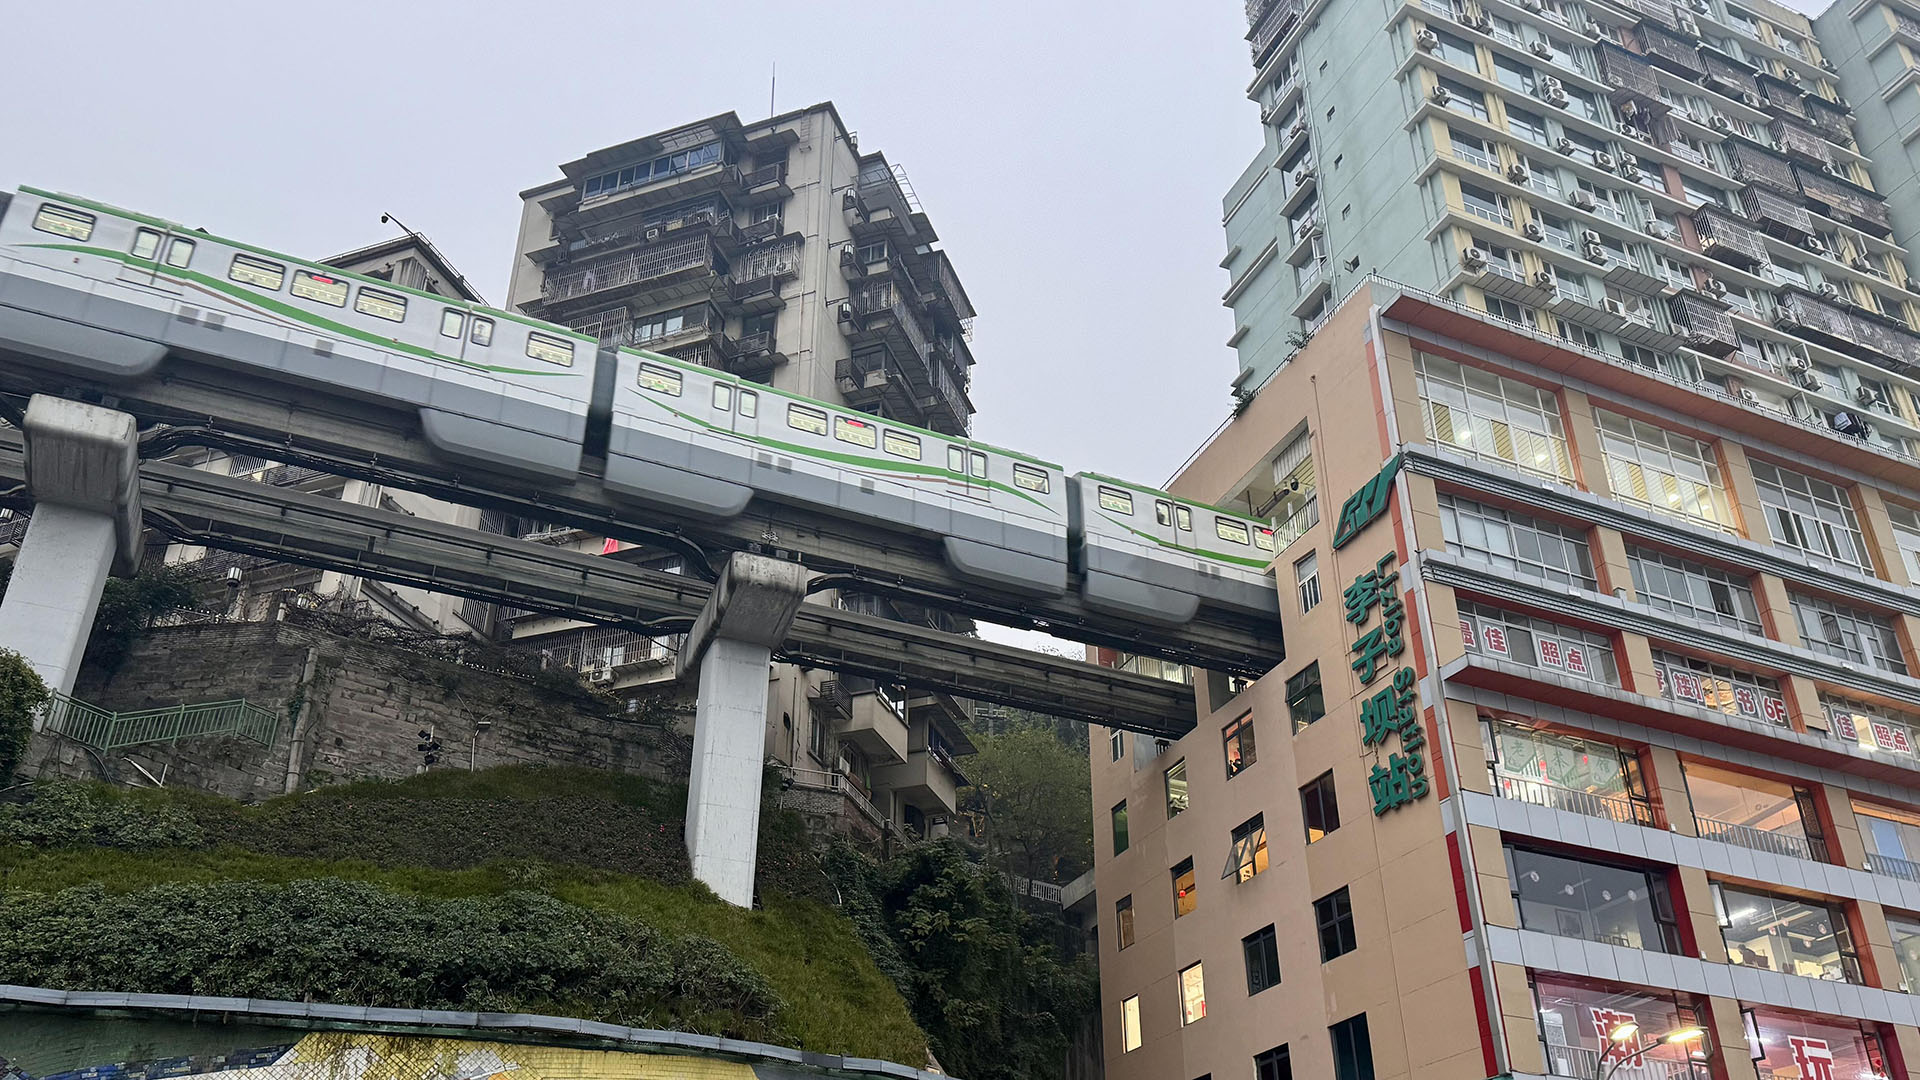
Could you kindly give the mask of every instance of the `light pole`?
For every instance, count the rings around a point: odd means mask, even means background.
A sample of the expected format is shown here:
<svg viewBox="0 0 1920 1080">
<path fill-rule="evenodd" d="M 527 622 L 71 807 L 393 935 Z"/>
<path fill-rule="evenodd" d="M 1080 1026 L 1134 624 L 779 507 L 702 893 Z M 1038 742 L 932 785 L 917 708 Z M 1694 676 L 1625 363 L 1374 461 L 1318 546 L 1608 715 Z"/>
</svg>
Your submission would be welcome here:
<svg viewBox="0 0 1920 1080">
<path fill-rule="evenodd" d="M 1704 1029 L 1696 1026 L 1682 1027 L 1650 1040 L 1644 1045 L 1639 1045 L 1639 1031 L 1637 1023 L 1629 1021 L 1616 1027 L 1609 1033 L 1607 1042 L 1609 1046 L 1631 1044 L 1638 1046 L 1631 1053 L 1619 1059 L 1609 1068 L 1605 1068 L 1605 1062 L 1610 1055 L 1604 1046 L 1596 1064 L 1593 1080 L 1609 1080 L 1617 1070 L 1639 1059 L 1648 1052 L 1661 1046 L 1686 1043 L 1701 1038 L 1705 1033 Z"/>
</svg>

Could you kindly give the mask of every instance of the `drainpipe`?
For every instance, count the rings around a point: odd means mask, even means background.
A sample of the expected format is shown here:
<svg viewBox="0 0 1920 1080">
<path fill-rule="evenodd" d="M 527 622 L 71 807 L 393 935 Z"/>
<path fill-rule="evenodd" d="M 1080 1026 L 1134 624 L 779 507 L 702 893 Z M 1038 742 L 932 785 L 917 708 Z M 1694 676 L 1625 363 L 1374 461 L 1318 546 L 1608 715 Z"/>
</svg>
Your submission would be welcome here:
<svg viewBox="0 0 1920 1080">
<path fill-rule="evenodd" d="M 289 747 L 286 772 L 283 787 L 283 794 L 297 793 L 304 772 L 305 742 L 313 726 L 317 703 L 313 700 L 312 691 L 317 669 L 318 651 L 317 646 L 308 646 L 303 671 L 296 690 L 300 708 L 289 736 Z"/>
</svg>

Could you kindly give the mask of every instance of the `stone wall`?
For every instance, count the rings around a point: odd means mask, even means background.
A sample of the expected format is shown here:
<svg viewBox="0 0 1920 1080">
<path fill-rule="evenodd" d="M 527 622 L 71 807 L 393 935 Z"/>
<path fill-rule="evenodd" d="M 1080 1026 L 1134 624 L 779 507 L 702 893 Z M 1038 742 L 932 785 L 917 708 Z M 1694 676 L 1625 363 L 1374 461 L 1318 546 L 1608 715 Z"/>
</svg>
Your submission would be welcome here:
<svg viewBox="0 0 1920 1080">
<path fill-rule="evenodd" d="M 240 698 L 278 712 L 282 722 L 271 747 L 232 737 L 208 737 L 101 752 L 43 732 L 35 737 L 23 774 L 90 778 L 138 786 L 158 781 L 244 799 L 260 799 L 345 780 L 407 777 L 423 769 L 418 732 L 430 729 L 443 745 L 437 769 L 532 763 L 584 766 L 683 782 L 686 775 L 686 739 L 675 730 L 690 725 L 691 701 L 672 687 L 639 714 L 581 692 L 564 692 L 377 643 L 283 622 L 193 625 L 155 629 L 142 636 L 117 674 L 84 670 L 73 696 L 114 712 Z"/>
</svg>

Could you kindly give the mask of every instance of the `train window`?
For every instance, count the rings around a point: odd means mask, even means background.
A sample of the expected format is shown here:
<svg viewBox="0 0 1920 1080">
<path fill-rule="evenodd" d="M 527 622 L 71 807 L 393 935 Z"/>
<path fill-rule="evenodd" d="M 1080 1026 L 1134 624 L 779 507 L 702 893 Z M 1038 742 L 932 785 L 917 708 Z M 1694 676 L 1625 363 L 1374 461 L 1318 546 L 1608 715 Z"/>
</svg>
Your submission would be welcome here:
<svg viewBox="0 0 1920 1080">
<path fill-rule="evenodd" d="M 345 307 L 348 297 L 348 285 L 343 280 L 298 269 L 294 274 L 291 289 L 292 295 L 337 307 Z"/>
<path fill-rule="evenodd" d="M 1017 487 L 1040 493 L 1047 493 L 1050 489 L 1048 474 L 1043 470 L 1029 466 L 1015 463 L 1013 467 L 1014 479 Z"/>
<path fill-rule="evenodd" d="M 1175 520 L 1179 529 L 1185 531 L 1192 531 L 1192 520 L 1190 508 L 1183 506 L 1175 506 Z"/>
<path fill-rule="evenodd" d="M 286 268 L 280 264 L 246 255 L 236 255 L 230 267 L 228 279 L 277 291 L 285 284 Z"/>
<path fill-rule="evenodd" d="M 473 344 L 484 347 L 490 346 L 494 323 L 492 319 L 477 316 L 473 318 L 470 339 Z"/>
<path fill-rule="evenodd" d="M 871 423 L 837 415 L 834 419 L 834 436 L 837 440 L 867 448 L 875 448 L 877 441 L 877 426 Z"/>
<path fill-rule="evenodd" d="M 189 266 L 195 246 L 194 241 L 178 238 L 170 241 L 165 261 L 168 266 L 176 268 L 185 268 Z"/>
<path fill-rule="evenodd" d="M 922 459 L 922 446 L 918 437 L 886 429 L 882 438 L 882 447 L 885 453 L 917 461 Z"/>
<path fill-rule="evenodd" d="M 355 310 L 387 321 L 401 322 L 405 319 L 407 303 L 406 298 L 398 295 L 362 286 L 358 293 L 355 302 Z"/>
<path fill-rule="evenodd" d="M 965 474 L 965 449 L 958 446 L 949 446 L 948 451 L 948 469 L 961 475 Z"/>
<path fill-rule="evenodd" d="M 1164 500 L 1155 500 L 1155 515 L 1157 524 L 1170 527 L 1173 523 L 1173 511 L 1172 504 Z"/>
<path fill-rule="evenodd" d="M 757 392 L 742 389 L 739 394 L 738 413 L 745 418 L 757 418 Z"/>
<path fill-rule="evenodd" d="M 715 383 L 713 387 L 712 402 L 713 408 L 718 411 L 731 411 L 733 391 L 731 386 L 721 383 Z"/>
<path fill-rule="evenodd" d="M 795 404 L 790 404 L 787 413 L 787 422 L 789 427 L 812 434 L 824 436 L 828 431 L 827 415 L 822 411 Z"/>
<path fill-rule="evenodd" d="M 32 227 L 36 230 L 76 240 L 83 241 L 90 239 L 96 219 L 91 215 L 49 204 L 43 204 L 33 220 Z"/>
<path fill-rule="evenodd" d="M 1273 552 L 1275 548 L 1274 530 L 1269 528 L 1256 526 L 1254 532 L 1254 541 L 1256 546 L 1264 551 Z"/>
<path fill-rule="evenodd" d="M 531 358 L 562 366 L 572 367 L 574 356 L 572 342 L 550 335 L 530 331 L 525 354 Z"/>
<path fill-rule="evenodd" d="M 969 473 L 970 477 L 983 480 L 987 478 L 987 455 L 978 451 L 969 451 Z"/>
<path fill-rule="evenodd" d="M 465 329 L 465 317 L 463 313 L 457 310 L 449 308 L 443 310 L 440 335 L 457 340 L 463 336 Z"/>
<path fill-rule="evenodd" d="M 1102 486 L 1098 488 L 1099 503 L 1102 508 L 1108 510 L 1129 515 L 1133 514 L 1133 503 L 1131 494 L 1118 490 Z"/>
<path fill-rule="evenodd" d="M 1246 546 L 1250 541 L 1249 529 L 1244 523 L 1216 516 L 1216 533 L 1221 539 Z"/>
<path fill-rule="evenodd" d="M 637 383 L 641 388 L 677 397 L 682 395 L 683 381 L 680 373 L 671 369 L 650 364 L 641 364 Z"/>
<path fill-rule="evenodd" d="M 137 230 L 135 240 L 130 252 L 135 259 L 150 260 L 156 258 L 159 249 L 160 235 L 157 231 L 145 228 Z"/>
</svg>

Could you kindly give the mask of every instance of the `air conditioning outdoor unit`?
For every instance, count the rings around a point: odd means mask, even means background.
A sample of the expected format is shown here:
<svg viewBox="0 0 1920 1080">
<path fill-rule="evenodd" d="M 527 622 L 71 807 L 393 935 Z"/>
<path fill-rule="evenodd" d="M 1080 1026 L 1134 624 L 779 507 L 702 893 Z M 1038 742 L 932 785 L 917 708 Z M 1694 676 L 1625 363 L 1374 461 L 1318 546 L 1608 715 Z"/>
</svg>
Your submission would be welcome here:
<svg viewBox="0 0 1920 1080">
<path fill-rule="evenodd" d="M 1543 59 L 1551 60 L 1554 55 L 1552 47 L 1547 41 L 1536 39 L 1528 44 L 1529 51 L 1534 55 Z"/>
<path fill-rule="evenodd" d="M 1597 264 L 1605 264 L 1608 260 L 1608 251 L 1603 245 L 1595 244 L 1587 244 L 1582 251 L 1587 260 Z"/>
<path fill-rule="evenodd" d="M 1568 197 L 1569 201 L 1575 206 L 1583 210 L 1592 211 L 1596 208 L 1596 202 L 1592 194 L 1583 189 L 1575 189 Z"/>
<path fill-rule="evenodd" d="M 1544 229 L 1538 222 L 1528 221 L 1522 227 L 1522 233 L 1529 239 L 1535 241 L 1543 241 L 1545 237 Z"/>
<path fill-rule="evenodd" d="M 1516 184 L 1525 185 L 1531 180 L 1531 174 L 1526 164 L 1518 162 L 1508 164 L 1506 168 L 1506 177 Z"/>
<path fill-rule="evenodd" d="M 1711 14 L 1711 6 L 1708 0 L 1692 0 L 1691 6 L 1696 13 L 1701 14 Z"/>
<path fill-rule="evenodd" d="M 1829 249 L 1825 242 L 1819 236 L 1813 236 L 1808 239 L 1806 246 L 1808 250 L 1814 253 L 1824 255 L 1828 253 Z"/>
<path fill-rule="evenodd" d="M 1714 114 L 1709 117 L 1708 125 L 1715 130 L 1725 133 L 1731 131 L 1731 121 L 1723 115 L 1718 114 Z"/>
<path fill-rule="evenodd" d="M 1555 149 L 1562 154 L 1573 154 L 1577 146 L 1570 138 L 1562 136 L 1555 142 Z"/>
<path fill-rule="evenodd" d="M 1593 164 L 1600 169 L 1611 172 L 1617 167 L 1617 161 L 1611 153 L 1600 151 L 1592 154 Z"/>
<path fill-rule="evenodd" d="M 1490 33 L 1493 28 L 1493 23 L 1491 17 L 1483 12 L 1473 17 L 1470 24 L 1473 28 L 1484 33 Z"/>
<path fill-rule="evenodd" d="M 1309 167 L 1304 166 L 1295 170 L 1293 174 L 1293 180 L 1296 186 L 1302 186 L 1314 179 L 1314 171 Z"/>
<path fill-rule="evenodd" d="M 1676 19 L 1676 24 L 1683 34 L 1697 38 L 1701 36 L 1698 24 L 1692 17 L 1684 14 L 1677 14 Z"/>
<path fill-rule="evenodd" d="M 1756 93 L 1749 91 L 1743 91 L 1740 96 L 1742 101 L 1749 106 L 1758 109 L 1764 109 L 1766 105 L 1766 99 L 1762 96 Z"/>
<path fill-rule="evenodd" d="M 1295 122 L 1289 129 L 1289 137 L 1297 137 L 1306 134 L 1308 130 L 1308 124 L 1304 119 Z"/>
<path fill-rule="evenodd" d="M 1541 0 L 1521 0 L 1522 6 L 1530 12 L 1538 14 L 1544 10 L 1544 5 Z"/>
<path fill-rule="evenodd" d="M 1744 386 L 1737 389 L 1738 394 L 1741 399 L 1749 403 L 1756 404 L 1760 403 L 1759 395 L 1753 390 Z"/>
<path fill-rule="evenodd" d="M 1436 85 L 1431 89 L 1429 94 L 1430 100 L 1437 104 L 1446 105 L 1451 99 L 1450 91 L 1444 86 Z"/>
<path fill-rule="evenodd" d="M 1477 247 L 1468 247 L 1462 250 L 1461 259 L 1463 267 L 1472 270 L 1478 270 L 1486 267 L 1488 260 L 1486 253 Z"/>
<path fill-rule="evenodd" d="M 1853 268 L 1865 272 L 1869 272 L 1873 270 L 1874 266 L 1871 260 L 1865 255 L 1856 255 L 1850 260 L 1850 264 Z"/>
<path fill-rule="evenodd" d="M 1594 230 L 1589 229 L 1582 232 L 1582 242 L 1589 245 L 1600 245 L 1603 241 L 1601 234 Z"/>
<path fill-rule="evenodd" d="M 1603 307 L 1606 312 L 1623 318 L 1627 317 L 1628 313 L 1626 306 L 1619 300 L 1613 297 L 1604 297 L 1603 302 Z"/>
<path fill-rule="evenodd" d="M 1865 385 L 1856 388 L 1855 397 L 1860 404 L 1871 407 L 1882 406 L 1884 402 L 1876 391 Z"/>
<path fill-rule="evenodd" d="M 1818 287 L 1818 294 L 1825 298 L 1832 299 L 1839 296 L 1839 290 L 1833 283 L 1827 282 L 1821 282 Z"/>
<path fill-rule="evenodd" d="M 1639 181 L 1643 175 L 1638 163 L 1631 159 L 1626 159 L 1621 162 L 1618 172 L 1623 178 L 1633 181 Z"/>
<path fill-rule="evenodd" d="M 1811 361 L 1804 356 L 1794 355 L 1788 358 L 1784 366 L 1790 374 L 1797 375 L 1811 371 Z"/>
<path fill-rule="evenodd" d="M 661 236 L 662 230 L 656 226 L 645 229 L 644 238 L 649 241 L 656 240 Z"/>
<path fill-rule="evenodd" d="M 1438 35 L 1430 29 L 1423 28 L 1416 31 L 1414 39 L 1417 47 L 1425 51 L 1432 51 L 1438 49 L 1440 42 Z"/>
<path fill-rule="evenodd" d="M 1803 389 L 1818 391 L 1822 389 L 1822 384 L 1819 374 L 1810 370 L 1804 370 L 1795 373 L 1795 380 Z"/>
<path fill-rule="evenodd" d="M 1657 219 L 1647 221 L 1645 230 L 1648 234 L 1660 239 L 1671 240 L 1676 235 L 1674 227 Z"/>
<path fill-rule="evenodd" d="M 1556 274 L 1550 269 L 1543 269 L 1534 273 L 1532 280 L 1536 287 L 1550 289 L 1557 288 L 1558 283 Z"/>
<path fill-rule="evenodd" d="M 1820 162 L 1820 171 L 1825 175 L 1832 177 L 1838 177 L 1841 171 L 1831 162 Z"/>
<path fill-rule="evenodd" d="M 1707 281 L 1706 291 L 1717 297 L 1724 297 L 1728 291 L 1728 287 L 1724 281 L 1716 277 L 1710 277 Z"/>
<path fill-rule="evenodd" d="M 1569 102 L 1569 98 L 1563 88 L 1555 86 L 1545 90 L 1542 95 L 1544 100 L 1555 107 L 1566 108 Z"/>
<path fill-rule="evenodd" d="M 837 317 L 840 322 L 850 322 L 854 320 L 855 314 L 852 303 L 842 302 L 837 309 Z"/>
</svg>

